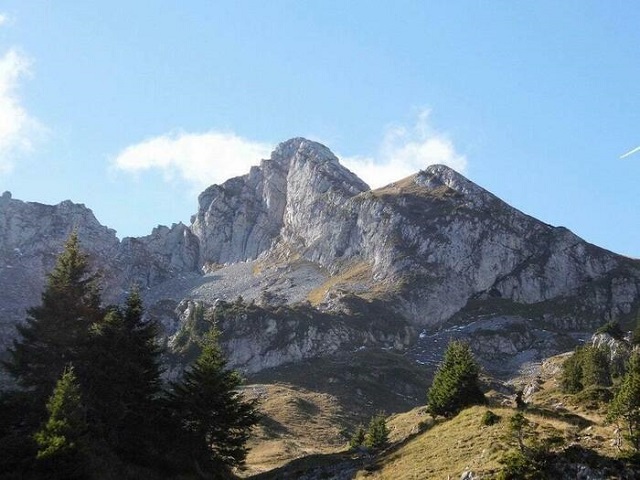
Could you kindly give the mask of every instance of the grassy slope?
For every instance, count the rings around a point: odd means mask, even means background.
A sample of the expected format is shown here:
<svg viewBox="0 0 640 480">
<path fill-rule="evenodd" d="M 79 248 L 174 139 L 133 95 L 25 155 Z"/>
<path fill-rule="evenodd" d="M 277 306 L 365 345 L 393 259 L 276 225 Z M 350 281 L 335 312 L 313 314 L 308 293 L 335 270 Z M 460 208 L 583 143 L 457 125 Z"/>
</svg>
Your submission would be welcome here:
<svg viewBox="0 0 640 480">
<path fill-rule="evenodd" d="M 296 458 L 319 453 L 328 453 L 343 449 L 345 442 L 345 438 L 341 431 L 341 426 L 346 422 L 343 410 L 337 398 L 329 394 L 316 392 L 285 384 L 275 384 L 273 385 L 254 385 L 249 388 L 248 395 L 253 390 L 260 399 L 260 407 L 263 417 L 248 445 L 251 449 L 247 459 L 248 468 L 244 475 L 256 473 L 276 468 Z"/>
<path fill-rule="evenodd" d="M 251 449 L 247 461 L 248 470 L 242 476 L 267 471 L 282 466 L 295 459 L 315 454 L 328 454 L 342 451 L 346 448 L 350 435 L 359 424 L 366 424 L 373 415 L 381 411 L 389 414 L 408 410 L 424 402 L 430 374 L 425 368 L 411 362 L 402 356 L 388 351 L 373 349 L 366 349 L 360 351 L 312 360 L 263 371 L 249 378 L 250 384 L 245 391 L 249 397 L 255 396 L 259 398 L 263 418 L 249 444 Z"/>
<path fill-rule="evenodd" d="M 451 420 L 437 422 L 425 432 L 398 442 L 382 453 L 372 465 L 359 471 L 355 478 L 362 479 L 386 479 L 401 480 L 433 478 L 459 478 L 464 471 L 473 471 L 478 478 L 492 478 L 501 467 L 499 461 L 508 450 L 517 448 L 508 433 L 508 420 L 517 410 L 506 405 L 503 396 L 495 394 L 490 397 L 489 406 L 478 406 L 467 409 Z M 582 451 L 587 451 L 590 459 L 598 464 L 613 463 L 620 453 L 612 444 L 615 426 L 605 424 L 606 406 L 593 401 L 578 400 L 574 396 L 562 394 L 558 389 L 557 372 L 564 357 L 554 357 L 544 364 L 541 376 L 534 380 L 538 390 L 533 394 L 525 415 L 532 423 L 534 429 L 530 437 L 541 438 L 559 436 L 565 439 L 565 446 L 573 445 Z M 419 424 L 420 408 L 406 414 L 389 418 L 392 429 L 401 418 L 405 425 L 413 415 L 413 425 Z M 499 415 L 502 420 L 493 426 L 483 426 L 481 422 L 482 416 L 489 409 Z"/>
<path fill-rule="evenodd" d="M 262 480 L 294 478 L 301 479 L 311 471 L 320 478 L 333 478 L 339 471 L 346 476 L 340 478 L 375 479 L 436 479 L 459 478 L 463 472 L 471 470 L 479 478 L 492 478 L 501 467 L 499 461 L 508 450 L 516 448 L 515 443 L 508 435 L 508 420 L 516 411 L 512 406 L 512 399 L 494 391 L 490 392 L 488 405 L 469 408 L 450 420 L 433 421 L 422 406 L 391 415 L 388 419 L 391 446 L 375 457 L 346 451 L 346 439 L 340 429 L 352 427 L 357 419 L 345 405 L 350 405 L 349 398 L 318 393 L 291 387 L 278 387 L 270 403 L 264 403 L 269 417 L 287 424 L 291 437 L 276 439 L 295 447 L 288 450 L 281 444 L 271 443 L 264 437 L 275 434 L 263 427 L 249 459 L 253 472 L 270 470 L 254 478 Z M 534 382 L 537 390 L 532 396 L 525 415 L 533 424 L 532 438 L 559 436 L 565 439 L 565 446 L 574 445 L 580 452 L 587 452 L 587 458 L 597 464 L 614 463 L 620 453 L 612 444 L 615 426 L 605 424 L 606 405 L 562 394 L 556 381 L 560 365 L 566 356 L 559 356 L 545 362 L 541 374 L 535 379 L 516 379 L 515 385 Z M 499 415 L 502 420 L 493 426 L 482 426 L 481 417 L 489 409 Z M 305 450 L 311 454 L 304 456 Z"/>
</svg>

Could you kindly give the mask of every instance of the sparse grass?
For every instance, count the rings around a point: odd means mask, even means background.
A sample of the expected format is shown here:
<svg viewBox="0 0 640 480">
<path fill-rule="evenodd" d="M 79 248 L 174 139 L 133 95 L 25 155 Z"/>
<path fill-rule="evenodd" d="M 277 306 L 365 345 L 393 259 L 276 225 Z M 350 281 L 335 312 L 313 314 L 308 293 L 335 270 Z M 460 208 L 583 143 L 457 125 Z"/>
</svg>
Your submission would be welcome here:
<svg viewBox="0 0 640 480">
<path fill-rule="evenodd" d="M 363 357 L 351 357 L 350 371 L 340 378 L 338 366 L 320 368 L 314 375 L 330 374 L 332 379 L 335 395 L 313 393 L 289 387 L 282 391 L 283 396 L 270 407 L 282 428 L 286 425 L 287 431 L 280 434 L 267 447 L 259 447 L 265 465 L 277 463 L 284 466 L 256 478 L 264 479 L 300 478 L 303 473 L 314 472 L 314 478 L 333 478 L 338 463 L 350 474 L 344 478 L 393 480 L 457 478 L 465 471 L 472 471 L 478 478 L 494 478 L 503 467 L 500 462 L 508 452 L 517 449 L 513 435 L 508 432 L 509 420 L 519 410 L 501 405 L 501 394 L 487 406 L 474 406 L 463 411 L 451 420 L 432 419 L 421 406 L 387 417 L 390 447 L 374 457 L 346 451 L 346 434 L 335 425 L 346 425 L 346 430 L 366 421 L 364 409 L 357 416 L 352 413 L 363 406 L 362 400 L 375 392 L 367 389 L 363 373 L 368 367 L 370 380 L 379 381 L 386 376 L 376 372 L 378 365 L 386 365 L 386 375 L 392 372 L 392 358 L 376 358 L 380 353 L 367 352 Z M 534 380 L 538 389 L 523 412 L 531 426 L 527 442 L 554 441 L 548 457 L 556 469 L 574 468 L 585 463 L 595 468 L 605 467 L 615 475 L 607 478 L 631 478 L 634 459 L 630 460 L 611 443 L 615 426 L 605 424 L 606 408 L 591 408 L 588 404 L 560 391 L 556 378 L 565 356 L 559 356 L 546 361 L 539 377 Z M 392 397 L 382 391 L 376 399 L 377 408 L 370 404 L 368 412 L 379 410 L 381 404 L 393 405 Z M 491 425 L 484 425 L 482 420 L 490 410 L 502 419 Z M 315 446 L 304 446 L 296 435 L 303 435 L 306 441 L 317 441 Z M 304 448 L 311 449 L 311 456 L 304 456 Z M 290 463 L 285 458 L 302 457 Z M 322 432 L 322 423 L 328 426 L 327 432 Z M 318 423 L 308 422 L 317 415 Z M 523 378 L 515 384 L 533 380 Z M 329 437 L 335 439 L 335 443 L 329 445 Z M 335 412 L 324 417 L 322 412 Z M 388 377 L 384 383 L 389 388 Z"/>
<path fill-rule="evenodd" d="M 314 289 L 309 293 L 307 298 L 312 305 L 318 305 L 325 299 L 326 295 L 330 290 L 343 285 L 347 288 L 355 283 L 370 283 L 372 277 L 371 266 L 365 262 L 357 262 L 339 273 L 328 278 L 326 282 Z"/>
<path fill-rule="evenodd" d="M 390 440 L 395 441 L 417 431 L 417 424 L 431 421 L 421 409 L 409 410 L 424 401 L 428 378 L 426 370 L 395 353 L 377 349 L 366 349 L 360 351 L 307 361 L 260 372 L 248 378 L 254 384 L 246 387 L 248 396 L 260 397 L 260 410 L 265 414 L 249 444 L 251 448 L 247 461 L 248 469 L 243 476 L 265 472 L 282 466 L 298 458 L 318 454 L 327 455 L 348 449 L 348 441 L 359 424 L 366 425 L 372 416 L 380 411 L 390 414 L 403 411 L 409 411 L 389 420 Z"/>
<path fill-rule="evenodd" d="M 476 474 L 489 473 L 500 468 L 499 460 L 502 456 L 506 428 L 503 422 L 490 426 L 480 426 L 480 420 L 486 411 L 486 407 L 476 406 L 465 410 L 449 421 L 438 421 L 432 428 L 400 445 L 385 452 L 378 460 L 379 469 L 375 471 L 360 471 L 355 478 L 360 479 L 364 478 L 397 480 L 408 479 L 447 479 L 449 474 L 452 478 L 460 478 L 461 473 L 470 469 Z M 499 416 L 510 416 L 510 409 L 493 409 Z"/>
<path fill-rule="evenodd" d="M 251 449 L 247 459 L 248 470 L 242 475 L 253 474 L 277 468 L 294 459 L 313 454 L 334 452 L 343 449 L 347 443 L 343 433 L 345 422 L 345 415 L 339 402 L 334 396 L 284 384 L 252 385 L 245 388 L 246 395 L 260 398 L 260 410 L 263 416 L 248 445 Z"/>
<path fill-rule="evenodd" d="M 416 175 L 411 175 L 389 185 L 372 191 L 372 194 L 377 197 L 385 196 L 412 195 L 423 197 L 442 198 L 458 195 L 456 191 L 445 185 L 441 185 L 435 188 L 429 189 L 416 183 L 415 181 Z"/>
</svg>

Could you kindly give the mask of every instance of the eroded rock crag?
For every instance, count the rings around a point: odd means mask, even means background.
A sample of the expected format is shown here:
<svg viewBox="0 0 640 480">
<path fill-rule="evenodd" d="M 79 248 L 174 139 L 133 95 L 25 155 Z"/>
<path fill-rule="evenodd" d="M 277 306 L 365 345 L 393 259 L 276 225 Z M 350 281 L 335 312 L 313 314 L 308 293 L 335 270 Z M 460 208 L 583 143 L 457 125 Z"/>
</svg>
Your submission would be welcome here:
<svg viewBox="0 0 640 480">
<path fill-rule="evenodd" d="M 150 311 L 163 318 L 167 338 L 178 333 L 185 313 L 178 308 L 181 301 L 197 301 L 212 305 L 219 299 L 231 301 L 239 295 L 266 308 L 307 302 L 319 312 L 355 314 L 347 306 L 355 297 L 362 305 L 376 301 L 395 314 L 402 347 L 417 339 L 417 331 L 507 316 L 523 330 L 517 336 L 491 331 L 492 338 L 482 343 L 488 350 L 515 356 L 520 345 L 535 343 L 527 328 L 561 332 L 586 331 L 608 320 L 626 320 L 640 307 L 640 262 L 591 245 L 564 228 L 547 225 L 515 209 L 446 166 L 436 165 L 380 189 L 372 190 L 348 169 L 324 146 L 299 137 L 280 144 L 270 156 L 245 175 L 208 188 L 198 198 L 198 209 L 189 226 L 157 227 L 148 237 L 118 239 L 113 231 L 101 225 L 86 206 L 68 201 L 52 206 L 13 200 L 8 192 L 0 198 L 0 350 L 7 346 L 15 323 L 23 318 L 25 307 L 38 303 L 45 277 L 68 234 L 75 228 L 94 265 L 104 272 L 105 300 L 117 301 L 134 282 L 142 287 Z M 308 340 L 296 329 L 296 342 L 268 355 L 268 321 L 254 323 L 252 328 L 228 321 L 228 346 L 233 365 L 254 370 L 309 356 L 327 354 L 341 348 L 351 348 L 359 337 L 350 330 L 344 342 L 336 341 L 341 328 L 306 329 Z"/>
</svg>

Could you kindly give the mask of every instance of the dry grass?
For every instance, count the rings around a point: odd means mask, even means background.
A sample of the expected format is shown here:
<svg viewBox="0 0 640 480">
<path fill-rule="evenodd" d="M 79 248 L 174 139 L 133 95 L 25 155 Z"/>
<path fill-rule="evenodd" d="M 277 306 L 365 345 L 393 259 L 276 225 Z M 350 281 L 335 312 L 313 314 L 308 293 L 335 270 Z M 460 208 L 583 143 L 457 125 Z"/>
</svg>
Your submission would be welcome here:
<svg viewBox="0 0 640 480">
<path fill-rule="evenodd" d="M 411 410 L 405 414 L 400 415 L 393 425 L 398 425 L 397 432 L 410 432 L 414 418 L 424 420 L 417 411 L 412 410 L 424 396 L 428 381 L 424 367 L 415 364 L 395 353 L 376 349 L 365 349 L 356 352 L 311 360 L 262 371 L 248 379 L 255 384 L 246 387 L 247 396 L 260 398 L 260 410 L 265 415 L 249 444 L 251 448 L 247 461 L 248 470 L 242 474 L 246 476 L 275 469 L 302 457 L 309 457 L 308 463 L 321 462 L 320 458 L 310 457 L 314 454 L 335 454 L 347 448 L 348 440 L 359 424 L 366 425 L 373 415 L 381 411 L 391 413 Z"/>
<path fill-rule="evenodd" d="M 411 175 L 379 189 L 373 190 L 372 193 L 375 197 L 380 197 L 402 195 L 411 195 L 423 197 L 429 197 L 442 198 L 457 193 L 452 189 L 445 185 L 441 185 L 435 188 L 429 189 L 416 183 L 415 179 L 416 175 Z"/>
<path fill-rule="evenodd" d="M 494 412 L 503 417 L 502 421 L 492 426 L 482 426 L 480 421 L 487 407 L 473 407 L 464 411 L 452 420 L 438 422 L 425 432 L 414 437 L 396 447 L 391 448 L 378 459 L 379 470 L 359 472 L 356 478 L 400 480 L 407 479 L 435 479 L 460 478 L 461 473 L 470 469 L 476 474 L 488 474 L 499 468 L 498 460 L 502 457 L 504 450 L 504 439 L 506 431 L 506 419 L 511 413 L 510 409 L 493 409 Z M 392 418 L 390 424 L 394 423 Z"/>
<path fill-rule="evenodd" d="M 341 430 L 345 424 L 353 430 L 356 421 L 363 422 L 363 414 L 355 418 L 357 391 L 371 393 L 361 385 L 357 388 L 352 384 L 350 389 L 341 390 L 341 394 L 320 393 L 284 385 L 268 385 L 263 407 L 273 423 L 262 426 L 249 460 L 253 472 L 266 471 L 287 464 L 285 468 L 280 469 L 259 477 L 267 479 L 298 478 L 303 473 L 313 471 L 320 475 L 324 468 L 325 475 L 312 478 L 332 478 L 330 466 L 344 461 L 350 471 L 348 478 L 385 480 L 434 479 L 459 478 L 464 471 L 472 471 L 477 478 L 493 478 L 502 467 L 500 461 L 509 450 L 516 448 L 513 436 L 508 430 L 509 419 L 516 413 L 516 409 L 503 405 L 504 394 L 489 395 L 489 405 L 468 408 L 452 419 L 434 421 L 422 406 L 388 416 L 390 448 L 373 458 L 346 453 L 346 437 Z M 612 444 L 614 426 L 605 424 L 606 410 L 604 405 L 578 402 L 575 397 L 560 392 L 557 382 L 560 367 L 566 356 L 559 356 L 546 361 L 536 382 L 538 387 L 524 413 L 531 425 L 527 442 L 557 437 L 564 439 L 564 446 L 574 445 L 599 462 L 610 462 L 621 454 Z M 501 417 L 499 423 L 489 426 L 482 425 L 482 417 L 489 409 Z M 348 374 L 352 381 L 359 377 L 355 370 Z M 374 365 L 368 357 L 365 365 Z M 389 405 L 391 400 L 385 397 L 384 401 Z M 379 358 L 376 364 L 385 365 Z M 317 374 L 331 373 L 323 370 Z"/>
<path fill-rule="evenodd" d="M 268 271 L 281 267 L 285 267 L 301 260 L 301 256 L 299 252 L 284 242 L 280 242 L 275 249 L 271 250 L 269 254 L 265 257 L 261 257 L 253 261 L 252 268 L 252 273 L 254 276 L 258 276 Z"/>
<path fill-rule="evenodd" d="M 357 262 L 335 275 L 328 278 L 326 282 L 311 291 L 307 298 L 312 305 L 318 305 L 323 301 L 330 290 L 344 286 L 349 287 L 359 283 L 371 283 L 372 275 L 371 266 L 365 262 Z"/>
<path fill-rule="evenodd" d="M 251 449 L 247 459 L 248 470 L 243 475 L 249 475 L 277 468 L 294 459 L 318 453 L 332 453 L 343 449 L 347 440 L 341 432 L 344 416 L 340 404 L 336 398 L 328 394 L 315 392 L 285 384 L 275 384 L 273 385 L 252 385 L 246 388 L 247 396 L 257 396 L 260 400 L 260 410 L 263 416 L 248 445 Z"/>
</svg>

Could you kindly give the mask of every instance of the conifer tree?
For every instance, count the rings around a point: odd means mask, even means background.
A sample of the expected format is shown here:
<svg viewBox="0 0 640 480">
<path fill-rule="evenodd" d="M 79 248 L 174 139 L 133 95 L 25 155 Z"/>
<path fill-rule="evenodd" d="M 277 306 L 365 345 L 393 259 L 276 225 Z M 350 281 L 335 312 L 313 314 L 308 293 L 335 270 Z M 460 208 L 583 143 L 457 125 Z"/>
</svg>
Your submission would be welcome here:
<svg viewBox="0 0 640 480">
<path fill-rule="evenodd" d="M 46 407 L 49 415 L 48 419 L 42 427 L 34 436 L 39 448 L 36 458 L 42 462 L 41 469 L 48 470 L 52 478 L 83 478 L 83 443 L 87 428 L 84 407 L 82 402 L 80 389 L 73 368 L 69 366 L 63 373 L 56 385 Z"/>
<path fill-rule="evenodd" d="M 572 356 L 566 359 L 562 367 L 561 388 L 564 393 L 577 393 L 588 387 L 606 387 L 611 385 L 611 368 L 608 349 L 591 345 L 582 346 L 577 348 Z"/>
<path fill-rule="evenodd" d="M 96 275 L 90 273 L 86 255 L 80 249 L 77 235 L 74 231 L 67 240 L 64 250 L 57 259 L 56 266 L 49 275 L 46 287 L 42 295 L 41 305 L 29 309 L 26 323 L 17 326 L 20 336 L 9 350 L 10 357 L 5 366 L 11 375 L 24 387 L 34 390 L 34 394 L 44 401 L 53 389 L 68 363 L 77 364 L 86 350 L 90 326 L 101 318 L 100 298 Z"/>
<path fill-rule="evenodd" d="M 220 472 L 230 467 L 242 466 L 247 454 L 246 442 L 249 437 L 251 428 L 257 423 L 258 417 L 255 401 L 246 401 L 237 389 L 241 383 L 241 377 L 236 371 L 226 369 L 226 361 L 218 343 L 218 333 L 212 330 L 204 336 L 201 354 L 192 366 L 186 370 L 181 381 L 173 384 L 169 399 L 170 405 L 188 439 L 188 445 L 181 445 L 187 447 L 198 469 L 205 468 L 208 464 L 210 470 Z"/>
<path fill-rule="evenodd" d="M 382 448 L 387 445 L 389 431 L 386 422 L 386 417 L 382 414 L 378 414 L 371 419 L 366 435 L 365 444 L 369 449 L 377 450 Z"/>
<path fill-rule="evenodd" d="M 562 367 L 561 382 L 560 380 L 561 390 L 565 393 L 579 393 L 584 387 L 582 382 L 583 374 L 583 347 L 577 347 L 573 354 L 564 361 Z"/>
<path fill-rule="evenodd" d="M 640 352 L 635 351 L 630 358 L 628 371 L 623 378 L 619 388 L 612 401 L 609 407 L 609 420 L 613 421 L 621 419 L 626 423 L 627 432 L 625 436 L 635 450 L 640 452 Z"/>
<path fill-rule="evenodd" d="M 602 386 L 606 387 L 611 385 L 611 377 L 608 348 L 604 349 L 591 345 L 584 348 L 582 372 L 582 383 L 585 387 L 592 386 Z"/>
<path fill-rule="evenodd" d="M 366 439 L 366 432 L 363 425 L 359 425 L 357 429 L 352 436 L 349 442 L 349 446 L 352 450 L 362 446 Z"/>
<path fill-rule="evenodd" d="M 636 322 L 634 330 L 632 332 L 631 341 L 632 345 L 640 345 L 640 309 L 638 309 L 638 311 L 636 315 Z"/>
<path fill-rule="evenodd" d="M 87 377 L 88 404 L 93 426 L 114 451 L 131 461 L 143 461 L 147 451 L 153 449 L 154 433 L 154 422 L 159 414 L 158 397 L 161 391 L 160 348 L 156 342 L 157 328 L 154 322 L 143 319 L 142 301 L 136 287 L 128 296 L 124 310 L 113 308 L 102 321 L 95 324 L 91 331 L 89 360 L 86 365 Z"/>
<path fill-rule="evenodd" d="M 447 417 L 454 416 L 467 406 L 484 403 L 485 399 L 479 385 L 479 378 L 480 368 L 474 359 L 469 345 L 460 341 L 452 341 L 445 352 L 443 362 L 435 373 L 432 385 L 428 393 L 428 409 L 432 416 L 441 415 Z"/>
</svg>

